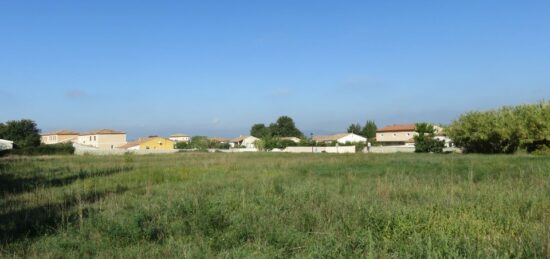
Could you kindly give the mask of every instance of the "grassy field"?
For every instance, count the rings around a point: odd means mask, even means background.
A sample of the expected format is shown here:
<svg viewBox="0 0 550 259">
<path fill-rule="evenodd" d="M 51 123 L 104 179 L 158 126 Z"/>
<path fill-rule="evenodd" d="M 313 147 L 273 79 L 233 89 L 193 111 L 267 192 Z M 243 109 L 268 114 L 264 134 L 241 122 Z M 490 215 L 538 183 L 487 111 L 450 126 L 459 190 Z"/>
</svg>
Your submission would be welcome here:
<svg viewBox="0 0 550 259">
<path fill-rule="evenodd" d="M 0 160 L 0 257 L 75 257 L 79 256 L 120 257 L 270 257 L 428 257 L 550 257 L 550 157 L 532 156 L 440 155 L 402 154 L 387 155 L 275 154 L 264 153 L 246 154 L 190 153 L 186 154 L 136 156 L 71 156 L 27 158 L 5 158 Z"/>
</svg>

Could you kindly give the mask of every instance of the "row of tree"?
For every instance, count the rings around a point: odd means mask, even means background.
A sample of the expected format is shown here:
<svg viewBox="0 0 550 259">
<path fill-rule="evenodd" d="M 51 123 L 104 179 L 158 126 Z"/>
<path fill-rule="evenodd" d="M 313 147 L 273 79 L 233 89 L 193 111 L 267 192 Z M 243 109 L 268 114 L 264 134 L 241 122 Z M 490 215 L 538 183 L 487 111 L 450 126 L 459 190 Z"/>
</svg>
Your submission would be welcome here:
<svg viewBox="0 0 550 259">
<path fill-rule="evenodd" d="M 463 148 L 465 152 L 476 153 L 513 153 L 523 147 L 527 152 L 550 150 L 550 102 L 544 101 L 537 104 L 523 105 L 512 107 L 503 107 L 499 109 L 482 112 L 469 112 L 462 115 L 449 126 L 447 134 L 454 142 L 456 146 Z"/>
<path fill-rule="evenodd" d="M 352 133 L 365 137 L 370 140 L 373 140 L 376 136 L 377 127 L 375 122 L 372 120 L 367 120 L 364 126 L 363 127 L 358 123 L 352 124 L 348 127 L 347 131 L 348 133 Z"/>
<path fill-rule="evenodd" d="M 264 124 L 259 123 L 253 125 L 250 131 L 250 135 L 259 138 L 287 137 L 294 137 L 303 138 L 304 136 L 302 132 L 296 127 L 294 122 L 292 118 L 288 116 L 280 116 L 275 123 L 271 123 L 268 127 Z"/>
<path fill-rule="evenodd" d="M 26 119 L 16 120 L 8 121 L 5 123 L 0 123 L 0 139 L 4 139 L 9 140 L 14 142 L 15 148 L 22 148 L 35 147 L 40 145 L 40 131 L 34 121 Z"/>
</svg>

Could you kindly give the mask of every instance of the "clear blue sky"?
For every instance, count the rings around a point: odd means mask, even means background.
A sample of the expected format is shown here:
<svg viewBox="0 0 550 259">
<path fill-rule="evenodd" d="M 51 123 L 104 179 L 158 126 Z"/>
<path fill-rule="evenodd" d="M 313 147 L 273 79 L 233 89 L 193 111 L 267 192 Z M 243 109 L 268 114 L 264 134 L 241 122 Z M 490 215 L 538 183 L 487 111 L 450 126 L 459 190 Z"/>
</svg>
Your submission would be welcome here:
<svg viewBox="0 0 550 259">
<path fill-rule="evenodd" d="M 0 121 L 25 118 L 34 119 L 44 131 L 60 129 L 87 130 L 99 128 L 112 128 L 127 131 L 131 137 L 153 134 L 185 133 L 218 136 L 246 134 L 253 123 L 270 123 L 280 115 L 289 115 L 306 134 L 344 131 L 350 123 L 374 119 L 378 125 L 424 121 L 448 124 L 462 112 L 537 101 L 550 98 L 550 1 L 439 1 L 88 1 L 0 1 Z"/>
</svg>

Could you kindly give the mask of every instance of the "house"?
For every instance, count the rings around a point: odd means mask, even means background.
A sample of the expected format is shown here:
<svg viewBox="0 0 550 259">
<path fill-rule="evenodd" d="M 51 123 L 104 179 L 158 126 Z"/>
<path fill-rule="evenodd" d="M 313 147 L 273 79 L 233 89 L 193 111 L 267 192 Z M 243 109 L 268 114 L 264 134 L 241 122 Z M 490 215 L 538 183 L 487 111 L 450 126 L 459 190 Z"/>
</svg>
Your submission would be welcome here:
<svg viewBox="0 0 550 259">
<path fill-rule="evenodd" d="M 414 145 L 414 136 L 418 134 L 416 131 L 416 124 L 399 124 L 397 125 L 392 125 L 386 126 L 377 130 L 376 135 L 376 140 L 379 144 L 384 145 Z"/>
<path fill-rule="evenodd" d="M 85 132 L 78 135 L 77 142 L 78 144 L 93 147 L 100 149 L 114 149 L 127 143 L 126 138 L 126 133 L 121 131 L 117 131 L 109 129 L 102 129 L 93 131 Z"/>
<path fill-rule="evenodd" d="M 58 130 L 60 131 L 55 131 L 42 134 L 41 135 L 41 143 L 46 144 L 54 144 L 63 143 L 76 142 L 79 135 L 79 133 L 74 131 L 66 130 Z"/>
<path fill-rule="evenodd" d="M 175 145 L 175 141 L 168 139 L 156 136 L 152 136 L 147 138 L 141 138 L 135 141 L 133 141 L 118 147 L 118 149 L 135 150 L 173 150 Z"/>
<path fill-rule="evenodd" d="M 255 148 L 255 142 L 260 139 L 252 136 L 242 136 L 242 135 L 237 138 L 230 140 L 229 143 L 231 148 L 238 148 L 242 147 L 247 148 Z"/>
<path fill-rule="evenodd" d="M 0 139 L 0 151 L 4 150 L 8 150 L 13 149 L 13 141 L 2 139 Z"/>
<path fill-rule="evenodd" d="M 229 143 L 230 140 L 226 138 L 220 137 L 208 137 L 208 140 L 211 142 L 215 142 L 225 144 L 225 143 Z"/>
<path fill-rule="evenodd" d="M 318 143 L 332 143 L 336 142 L 341 144 L 352 143 L 366 143 L 367 139 L 366 138 L 353 133 L 339 133 L 341 134 L 337 134 L 328 136 L 321 136 L 321 135 L 313 137 L 313 140 Z"/>
<path fill-rule="evenodd" d="M 281 137 L 280 140 L 287 140 L 291 141 L 295 143 L 300 143 L 301 139 L 300 141 L 300 138 L 294 137 Z"/>
<path fill-rule="evenodd" d="M 176 133 L 178 134 L 174 134 L 170 135 L 169 140 L 176 142 L 190 142 L 191 138 L 189 135 L 181 133 Z"/>
</svg>

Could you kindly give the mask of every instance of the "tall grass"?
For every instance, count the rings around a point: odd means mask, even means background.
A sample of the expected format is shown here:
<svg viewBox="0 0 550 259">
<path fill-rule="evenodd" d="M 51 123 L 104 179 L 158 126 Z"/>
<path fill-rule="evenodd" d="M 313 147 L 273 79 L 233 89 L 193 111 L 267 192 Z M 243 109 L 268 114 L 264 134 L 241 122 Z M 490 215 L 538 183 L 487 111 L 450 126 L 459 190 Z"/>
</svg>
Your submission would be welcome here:
<svg viewBox="0 0 550 259">
<path fill-rule="evenodd" d="M 216 257 L 381 257 L 550 257 L 550 161 L 549 157 L 523 156 L 439 155 L 403 154 L 388 155 L 280 154 L 191 154 L 132 156 L 71 156 L 20 158 L 5 158 L 0 161 L 0 257 L 7 257 Z"/>
</svg>

